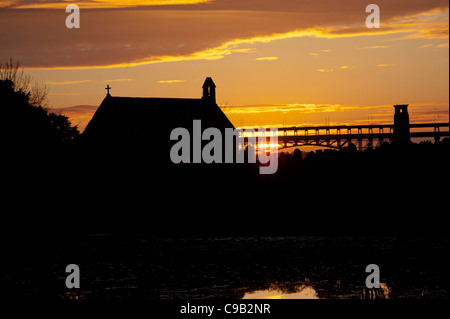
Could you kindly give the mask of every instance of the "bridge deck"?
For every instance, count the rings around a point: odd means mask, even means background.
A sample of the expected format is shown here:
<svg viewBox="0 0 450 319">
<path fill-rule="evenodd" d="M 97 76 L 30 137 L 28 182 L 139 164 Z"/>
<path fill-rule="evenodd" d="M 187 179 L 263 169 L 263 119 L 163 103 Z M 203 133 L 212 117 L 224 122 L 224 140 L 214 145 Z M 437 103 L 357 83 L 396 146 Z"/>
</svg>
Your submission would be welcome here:
<svg viewBox="0 0 450 319">
<path fill-rule="evenodd" d="M 292 143 L 296 145 L 300 143 L 335 147 L 339 148 L 345 145 L 348 141 L 355 140 L 360 141 L 360 147 L 362 147 L 361 140 L 379 140 L 377 141 L 392 140 L 394 137 L 393 130 L 394 124 L 383 124 L 381 125 L 359 125 L 349 126 L 345 125 L 335 126 L 322 126 L 300 127 L 288 127 L 278 128 L 278 143 L 285 144 Z M 410 128 L 433 128 L 435 131 L 419 132 L 410 132 L 410 138 L 430 138 L 439 139 L 442 137 L 449 137 L 449 130 L 442 131 L 438 128 L 449 127 L 449 123 L 433 123 L 431 124 L 410 124 Z M 389 132 L 382 132 L 381 130 L 389 127 Z M 248 143 L 249 137 L 244 137 L 244 143 Z M 320 130 L 325 130 L 326 134 L 319 134 Z M 352 133 L 351 129 L 357 129 L 357 133 Z M 311 130 L 315 131 L 315 134 L 307 134 Z M 378 133 L 374 133 L 374 129 L 379 129 Z M 267 135 L 265 139 L 269 140 L 271 136 Z M 298 131 L 304 131 L 303 134 L 298 134 Z M 330 134 L 333 129 L 337 133 Z M 365 128 L 369 132 L 362 132 Z M 294 134 L 287 134 L 293 130 Z M 336 143 L 338 146 L 331 146 Z M 340 133 L 342 129 L 344 132 Z"/>
<path fill-rule="evenodd" d="M 278 135 L 278 140 L 338 140 L 342 140 L 373 139 L 388 139 L 393 137 L 393 133 L 362 133 L 358 134 L 331 134 L 309 135 L 288 135 L 284 136 L 282 135 Z M 443 137 L 449 137 L 449 131 L 441 131 L 439 132 L 411 132 L 410 135 L 411 138 L 419 138 L 434 137 L 438 136 Z"/>
<path fill-rule="evenodd" d="M 310 131 L 317 130 L 328 130 L 363 129 L 393 129 L 395 124 L 374 124 L 372 125 L 347 125 L 325 126 L 309 126 L 297 127 L 299 126 L 286 127 L 276 128 L 280 131 L 301 131 L 312 130 Z M 410 124 L 410 128 L 434 128 L 449 127 L 449 123 L 418 123 L 414 124 Z"/>
</svg>

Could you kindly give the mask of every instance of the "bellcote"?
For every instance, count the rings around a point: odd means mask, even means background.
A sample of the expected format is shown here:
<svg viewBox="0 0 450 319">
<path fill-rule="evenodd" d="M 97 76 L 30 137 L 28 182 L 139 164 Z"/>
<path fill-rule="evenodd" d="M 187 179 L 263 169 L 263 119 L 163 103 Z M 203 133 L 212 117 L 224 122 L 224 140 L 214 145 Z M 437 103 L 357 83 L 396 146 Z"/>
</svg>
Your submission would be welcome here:
<svg viewBox="0 0 450 319">
<path fill-rule="evenodd" d="M 213 81 L 211 77 L 207 77 L 202 87 L 203 89 L 203 94 L 202 99 L 208 100 L 212 102 L 215 102 L 216 100 L 216 95 L 215 90 L 216 86 Z"/>
</svg>

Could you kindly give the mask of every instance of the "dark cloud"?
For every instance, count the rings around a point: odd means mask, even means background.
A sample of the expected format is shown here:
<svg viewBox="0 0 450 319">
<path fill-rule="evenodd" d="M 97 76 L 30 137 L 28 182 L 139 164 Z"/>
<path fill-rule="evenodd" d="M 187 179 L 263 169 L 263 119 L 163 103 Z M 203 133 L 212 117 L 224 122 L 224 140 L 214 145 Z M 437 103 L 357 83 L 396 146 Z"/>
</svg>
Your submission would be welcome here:
<svg viewBox="0 0 450 319">
<path fill-rule="evenodd" d="M 0 42 L 2 47 L 0 58 L 16 57 L 22 60 L 26 67 L 70 67 L 103 66 L 126 63 L 167 56 L 182 56 L 216 47 L 229 41 L 311 28 L 345 26 L 351 27 L 334 31 L 335 34 L 352 32 L 365 29 L 365 3 L 358 0 L 335 1 L 291 0 L 274 1 L 270 0 L 217 0 L 211 3 L 194 5 L 153 7 L 149 10 L 124 9 L 108 10 L 81 10 L 81 29 L 66 29 L 65 20 L 68 14 L 61 10 L 18 10 L 6 9 L 0 10 Z M 437 8 L 448 7 L 448 2 L 440 0 L 423 1 L 415 0 L 390 1 L 379 0 L 382 22 L 387 21 L 395 17 L 412 15 Z M 441 34 L 442 30 L 429 31 Z"/>
</svg>

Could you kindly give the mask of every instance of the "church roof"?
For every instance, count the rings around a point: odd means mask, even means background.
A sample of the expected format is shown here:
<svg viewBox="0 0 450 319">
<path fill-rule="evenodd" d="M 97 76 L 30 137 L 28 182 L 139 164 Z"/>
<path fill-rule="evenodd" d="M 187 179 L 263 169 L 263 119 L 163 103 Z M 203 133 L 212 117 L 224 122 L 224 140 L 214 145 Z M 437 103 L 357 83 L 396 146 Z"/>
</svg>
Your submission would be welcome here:
<svg viewBox="0 0 450 319">
<path fill-rule="evenodd" d="M 193 120 L 201 120 L 202 129 L 210 127 L 215 127 L 222 131 L 226 128 L 235 128 L 216 103 L 210 99 L 155 98 L 116 97 L 108 94 L 103 101 L 88 124 L 83 133 L 83 138 L 92 141 L 109 141 L 111 142 L 139 140 L 147 139 L 150 140 L 161 139 L 169 141 L 170 133 L 174 128 L 183 127 L 192 132 Z"/>
</svg>

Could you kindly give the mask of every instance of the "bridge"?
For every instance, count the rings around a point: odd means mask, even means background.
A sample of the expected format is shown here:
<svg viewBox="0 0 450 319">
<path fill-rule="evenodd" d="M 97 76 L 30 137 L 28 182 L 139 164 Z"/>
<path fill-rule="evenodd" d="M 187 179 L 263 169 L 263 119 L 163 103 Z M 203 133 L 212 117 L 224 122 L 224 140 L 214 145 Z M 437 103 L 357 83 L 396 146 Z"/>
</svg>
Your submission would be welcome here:
<svg viewBox="0 0 450 319">
<path fill-rule="evenodd" d="M 394 124 L 385 124 L 383 125 L 353 125 L 349 126 L 345 125 L 334 126 L 286 127 L 278 128 L 278 141 L 281 148 L 306 145 L 310 145 L 334 148 L 340 149 L 353 141 L 357 141 L 357 149 L 364 149 L 363 141 L 367 141 L 366 147 L 370 146 L 375 147 L 374 142 L 380 145 L 385 141 L 393 141 L 397 139 L 394 133 Z M 443 137 L 449 137 L 449 130 L 442 131 L 441 128 L 449 127 L 449 123 L 432 123 L 428 124 L 410 124 L 409 138 L 432 138 L 437 142 Z M 411 131 L 415 129 L 422 129 L 418 131 Z M 429 129 L 424 131 L 423 129 Z"/>
<path fill-rule="evenodd" d="M 380 145 L 385 141 L 394 141 L 401 142 L 410 141 L 411 138 L 432 138 L 436 142 L 445 137 L 449 137 L 449 123 L 424 123 L 410 124 L 407 108 L 408 105 L 395 105 L 394 124 L 356 125 L 316 126 L 302 126 L 283 127 L 277 128 L 279 149 L 300 146 L 310 145 L 340 149 L 355 141 L 357 148 L 361 150 L 368 147 L 372 147 Z M 248 144 L 248 136 L 244 141 Z M 365 146 L 363 141 L 366 141 Z"/>
</svg>

